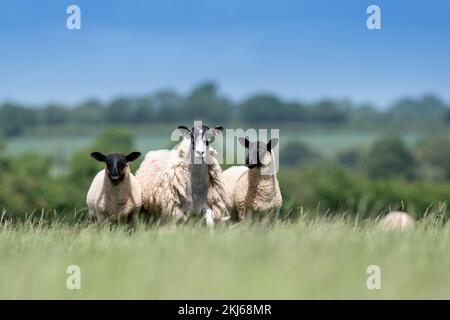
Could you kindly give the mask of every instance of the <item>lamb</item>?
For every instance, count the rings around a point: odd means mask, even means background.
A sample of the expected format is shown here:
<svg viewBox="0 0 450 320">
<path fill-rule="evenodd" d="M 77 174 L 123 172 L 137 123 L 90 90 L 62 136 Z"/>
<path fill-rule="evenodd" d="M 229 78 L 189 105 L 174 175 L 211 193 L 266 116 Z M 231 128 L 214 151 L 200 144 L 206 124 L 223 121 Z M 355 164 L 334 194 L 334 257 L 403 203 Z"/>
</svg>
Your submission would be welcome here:
<svg viewBox="0 0 450 320">
<path fill-rule="evenodd" d="M 206 126 L 200 126 L 196 125 L 190 130 L 182 125 L 177 128 L 184 138 L 178 146 L 172 150 L 160 150 L 148 152 L 136 173 L 137 178 L 141 184 L 143 200 L 143 210 L 156 220 L 162 223 L 169 222 L 179 223 L 185 221 L 193 214 L 202 214 L 208 226 L 213 226 L 215 221 L 225 220 L 229 218 L 224 199 L 224 189 L 221 178 L 222 170 L 216 158 L 216 152 L 210 145 L 216 135 L 220 134 L 224 128 L 219 126 L 211 129 Z"/>
<path fill-rule="evenodd" d="M 398 211 L 395 211 L 391 212 L 387 215 L 380 221 L 380 225 L 383 229 L 390 230 L 405 230 L 410 228 L 414 226 L 414 221 L 412 217 L 407 213 Z"/>
<path fill-rule="evenodd" d="M 86 200 L 92 222 L 98 221 L 100 223 L 113 222 L 119 220 L 123 215 L 127 217 L 129 225 L 134 224 L 142 204 L 141 189 L 139 183 L 135 177 L 130 171 L 128 163 L 137 159 L 142 154 L 138 152 L 132 152 L 127 155 L 119 153 L 112 153 L 107 156 L 99 152 L 94 152 L 90 155 L 96 160 L 106 164 L 105 168 L 97 173 L 89 189 Z"/>
<path fill-rule="evenodd" d="M 263 219 L 273 223 L 278 216 L 282 203 L 282 198 L 275 170 L 275 159 L 272 151 L 278 143 L 278 139 L 273 138 L 267 144 L 262 142 L 251 142 L 246 138 L 238 138 L 240 144 L 244 146 L 248 151 L 246 159 L 246 166 L 234 166 L 224 171 L 222 176 L 225 183 L 226 203 L 232 219 L 236 222 L 241 222 L 248 216 L 252 218 Z"/>
</svg>

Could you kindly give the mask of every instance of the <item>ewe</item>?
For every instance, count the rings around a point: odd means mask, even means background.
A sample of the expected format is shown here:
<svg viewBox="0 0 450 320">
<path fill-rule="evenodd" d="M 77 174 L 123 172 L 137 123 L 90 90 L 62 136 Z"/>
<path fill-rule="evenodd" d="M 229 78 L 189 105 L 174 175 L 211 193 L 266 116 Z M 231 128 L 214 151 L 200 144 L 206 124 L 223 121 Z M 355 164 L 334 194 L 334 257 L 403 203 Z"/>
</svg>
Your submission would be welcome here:
<svg viewBox="0 0 450 320">
<path fill-rule="evenodd" d="M 123 216 L 128 216 L 128 223 L 134 223 L 140 210 L 142 201 L 140 185 L 135 177 L 130 171 L 127 163 L 137 159 L 142 154 L 138 152 L 133 152 L 127 155 L 119 153 L 112 153 L 106 156 L 99 152 L 94 152 L 90 154 L 95 160 L 106 163 L 106 168 L 100 171 L 95 177 L 91 185 L 87 194 L 86 200 L 90 216 L 93 221 L 103 222 L 116 221 Z"/>
<path fill-rule="evenodd" d="M 141 184 L 143 200 L 143 210 L 162 222 L 168 221 L 177 222 L 184 222 L 190 214 L 200 214 L 205 218 L 207 226 L 212 226 L 215 220 L 224 220 L 228 218 L 228 214 L 224 200 L 224 192 L 221 177 L 221 168 L 216 158 L 216 152 L 210 145 L 216 135 L 222 133 L 223 127 L 209 128 L 205 126 L 196 126 L 190 130 L 182 125 L 177 128 L 182 133 L 183 139 L 179 146 L 172 150 L 165 150 L 151 151 L 147 153 L 144 160 L 136 173 L 137 178 Z"/>
<path fill-rule="evenodd" d="M 227 207 L 234 221 L 243 221 L 247 215 L 259 219 L 267 219 L 272 222 L 277 219 L 282 203 L 282 198 L 275 170 L 275 159 L 272 151 L 278 143 L 278 139 L 271 139 L 267 144 L 262 142 L 251 142 L 245 138 L 239 138 L 239 142 L 248 150 L 248 154 L 246 158 L 246 166 L 235 166 L 228 169 L 223 172 L 223 180 L 225 184 L 226 199 Z"/>
<path fill-rule="evenodd" d="M 394 229 L 404 230 L 410 228 L 414 226 L 414 221 L 412 217 L 408 214 L 404 212 L 394 211 L 395 212 L 391 212 L 383 218 L 380 222 L 380 224 L 384 229 L 389 230 L 396 230 Z"/>
</svg>

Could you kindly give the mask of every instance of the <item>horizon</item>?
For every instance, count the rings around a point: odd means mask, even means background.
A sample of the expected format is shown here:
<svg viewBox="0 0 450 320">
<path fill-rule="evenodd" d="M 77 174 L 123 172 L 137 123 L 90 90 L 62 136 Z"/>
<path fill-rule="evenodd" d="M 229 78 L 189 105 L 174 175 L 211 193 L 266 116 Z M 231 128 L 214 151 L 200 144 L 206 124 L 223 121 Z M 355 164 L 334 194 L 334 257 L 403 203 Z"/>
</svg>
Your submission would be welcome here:
<svg viewBox="0 0 450 320">
<path fill-rule="evenodd" d="M 0 40 L 7 45 L 0 54 L 0 69 L 5 76 L 0 78 L 0 100 L 36 105 L 52 102 L 72 105 L 91 98 L 108 101 L 120 96 L 144 95 L 166 88 L 175 90 L 184 95 L 198 84 L 211 80 L 218 84 L 220 92 L 236 102 L 257 93 L 274 94 L 282 99 L 308 102 L 326 99 L 349 100 L 356 104 L 369 103 L 382 111 L 397 100 L 407 97 L 417 98 L 431 93 L 446 101 L 450 101 L 450 44 L 447 40 L 450 34 L 450 22 L 446 15 L 450 10 L 450 4 L 439 0 L 410 3 L 405 1 L 376 1 L 381 8 L 382 30 L 368 30 L 365 25 L 367 17 L 366 8 L 370 3 L 366 1 L 355 1 L 340 3 L 322 0 L 299 3 L 291 0 L 258 2 L 249 0 L 234 5 L 222 0 L 211 2 L 198 1 L 188 4 L 178 0 L 153 2 L 135 1 L 131 7 L 124 3 L 111 3 L 107 1 L 45 1 L 30 3 L 10 0 L 3 3 L 0 12 Z M 81 30 L 68 30 L 65 26 L 67 16 L 66 9 L 72 3 L 81 7 Z"/>
<path fill-rule="evenodd" d="M 217 82 L 212 82 L 218 87 L 218 95 L 225 97 L 233 104 L 237 106 L 247 99 L 259 95 L 269 95 L 274 97 L 283 102 L 297 102 L 307 107 L 319 102 L 329 100 L 336 102 L 344 102 L 348 101 L 352 106 L 357 108 L 369 106 L 381 112 L 387 111 L 397 103 L 403 100 L 411 99 L 417 101 L 427 96 L 431 96 L 440 99 L 446 107 L 450 108 L 450 101 L 439 95 L 430 91 L 419 95 L 406 95 L 395 98 L 387 104 L 380 105 L 369 101 L 356 101 L 346 97 L 341 97 L 323 96 L 308 100 L 296 98 L 289 99 L 279 93 L 271 91 L 257 91 L 243 96 L 237 99 L 226 93 Z M 18 100 L 8 99 L 0 100 L 0 105 L 9 103 L 22 106 L 28 108 L 35 109 L 44 108 L 50 105 L 60 106 L 69 109 L 74 108 L 88 101 L 93 100 L 97 101 L 104 105 L 108 105 L 117 99 L 124 98 L 135 98 L 152 96 L 163 91 L 172 91 L 178 94 L 182 97 L 189 95 L 192 90 L 201 85 L 207 83 L 211 83 L 211 81 L 196 83 L 186 91 L 182 92 L 170 87 L 161 88 L 146 92 L 131 94 L 126 94 L 114 95 L 108 98 L 101 98 L 93 96 L 89 96 L 72 102 L 66 102 L 53 99 L 37 103 L 31 103 Z"/>
</svg>

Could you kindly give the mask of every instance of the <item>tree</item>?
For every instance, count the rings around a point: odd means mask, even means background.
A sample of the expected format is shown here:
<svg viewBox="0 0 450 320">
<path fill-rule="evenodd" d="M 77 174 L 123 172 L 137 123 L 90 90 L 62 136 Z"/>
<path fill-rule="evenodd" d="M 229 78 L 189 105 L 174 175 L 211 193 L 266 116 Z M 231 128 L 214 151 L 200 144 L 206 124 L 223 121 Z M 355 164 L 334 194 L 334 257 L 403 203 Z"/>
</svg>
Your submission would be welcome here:
<svg viewBox="0 0 450 320">
<path fill-rule="evenodd" d="M 348 111 L 342 106 L 335 102 L 331 100 L 323 100 L 312 106 L 310 110 L 310 117 L 312 121 L 319 122 L 323 122 L 331 124 L 335 124 L 345 122 L 348 118 Z"/>
<path fill-rule="evenodd" d="M 413 119 L 422 120 L 426 118 L 440 119 L 446 113 L 448 109 L 446 105 L 437 97 L 432 95 L 426 95 L 420 99 L 406 98 L 400 100 L 392 105 L 388 113 L 391 118 L 405 120 L 411 120 Z"/>
<path fill-rule="evenodd" d="M 69 118 L 69 113 L 68 109 L 63 106 L 57 105 L 49 105 L 41 110 L 40 115 L 41 113 L 41 119 L 44 124 L 53 125 L 58 124 L 62 124 L 67 122 Z"/>
<path fill-rule="evenodd" d="M 6 148 L 6 142 L 2 133 L 0 131 L 0 155 Z"/>
<path fill-rule="evenodd" d="M 446 137 L 437 137 L 428 139 L 420 143 L 417 149 L 418 156 L 421 161 L 426 167 L 426 172 L 430 174 L 433 173 L 439 174 L 446 179 L 450 179 L 450 139 Z"/>
<path fill-rule="evenodd" d="M 106 154 L 108 153 L 115 152 L 128 153 L 133 151 L 134 145 L 134 139 L 132 134 L 127 130 L 116 128 L 106 129 L 98 138 L 91 148 L 93 152 L 94 151 L 98 151 Z"/>
<path fill-rule="evenodd" d="M 383 115 L 383 114 L 372 105 L 370 104 L 364 104 L 359 106 L 352 108 L 350 113 L 349 114 L 350 119 L 354 122 L 358 123 L 362 121 L 368 122 L 367 121 L 375 122 L 373 121 L 380 121 Z"/>
<path fill-rule="evenodd" d="M 149 97 L 140 97 L 142 98 L 138 98 L 134 99 L 133 104 L 133 122 L 138 123 L 148 123 L 154 121 L 155 121 L 155 113 L 152 107 L 151 98 Z"/>
<path fill-rule="evenodd" d="M 34 110 L 15 105 L 11 103 L 4 103 L 0 108 L 0 128 L 3 129 L 3 133 L 7 136 L 11 136 L 20 135 L 27 127 L 37 124 L 37 118 L 36 113 Z"/>
<path fill-rule="evenodd" d="M 128 98 L 121 97 L 123 98 L 118 98 L 113 101 L 106 110 L 106 118 L 108 122 L 117 123 L 127 123 L 132 122 L 133 117 L 132 113 L 131 104 Z"/>
<path fill-rule="evenodd" d="M 357 168 L 361 163 L 362 154 L 361 150 L 356 148 L 346 150 L 338 151 L 336 155 L 336 162 L 341 165 L 352 168 Z"/>
<path fill-rule="evenodd" d="M 221 123 L 228 120 L 231 111 L 230 104 L 228 100 L 218 95 L 217 86 L 211 82 L 207 82 L 195 88 L 187 98 L 183 108 L 186 118 L 193 120 L 198 120 L 205 119 L 216 124 Z"/>
<path fill-rule="evenodd" d="M 415 174 L 416 161 L 411 153 L 400 138 L 387 136 L 379 139 L 373 143 L 368 152 L 364 163 L 368 175 L 373 178 L 389 178 L 394 177 L 413 178 Z"/>
<path fill-rule="evenodd" d="M 152 98 L 152 103 L 158 118 L 161 122 L 167 122 L 181 120 L 185 117 L 181 108 L 183 99 L 174 91 L 168 90 L 164 90 L 155 94 Z"/>
<path fill-rule="evenodd" d="M 101 102 L 95 99 L 91 99 L 82 103 L 75 108 L 71 110 L 71 120 L 77 123 L 88 124 L 96 124 L 101 123 L 105 121 L 105 109 Z"/>
<path fill-rule="evenodd" d="M 292 141 L 287 143 L 280 153 L 280 162 L 281 164 L 293 166 L 301 164 L 305 164 L 310 163 L 319 159 L 320 157 L 319 153 L 307 144 L 303 142 L 299 141 Z"/>
<path fill-rule="evenodd" d="M 283 102 L 276 97 L 268 94 L 264 94 L 262 95 L 258 95 L 251 97 L 243 102 L 240 106 L 241 114 L 243 120 L 249 122 L 259 123 L 264 122 L 271 122 L 278 121 L 286 117 L 283 113 L 284 106 Z"/>
</svg>

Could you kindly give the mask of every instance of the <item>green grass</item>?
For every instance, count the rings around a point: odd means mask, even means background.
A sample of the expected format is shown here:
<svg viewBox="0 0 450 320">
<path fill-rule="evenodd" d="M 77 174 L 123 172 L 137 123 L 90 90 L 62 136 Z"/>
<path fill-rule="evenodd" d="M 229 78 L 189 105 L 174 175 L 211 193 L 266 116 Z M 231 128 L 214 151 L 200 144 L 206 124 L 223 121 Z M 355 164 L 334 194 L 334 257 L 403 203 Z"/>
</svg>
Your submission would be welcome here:
<svg viewBox="0 0 450 320">
<path fill-rule="evenodd" d="M 450 226 L 435 222 L 432 218 L 419 223 L 413 230 L 402 232 L 389 232 L 378 229 L 373 221 L 360 221 L 342 218 L 308 218 L 304 216 L 295 222 L 279 222 L 276 226 L 267 228 L 257 225 L 218 226 L 212 231 L 196 225 L 176 227 L 148 228 L 141 224 L 131 236 L 121 227 L 110 230 L 88 227 L 83 222 L 73 225 L 62 222 L 49 223 L 42 220 L 29 220 L 16 224 L 4 221 L 0 229 L 0 299 L 36 298 L 65 299 L 99 298 L 112 299 L 316 299 L 320 298 L 355 299 L 387 299 L 450 298 L 450 275 L 448 271 L 450 264 Z M 74 264 L 81 267 L 81 290 L 67 290 L 66 285 L 66 267 Z M 367 290 L 367 266 L 376 264 L 381 268 L 381 290 Z"/>
<path fill-rule="evenodd" d="M 302 141 L 307 143 L 320 152 L 326 155 L 330 155 L 338 151 L 367 146 L 380 136 L 382 132 L 356 130 L 352 131 L 320 130 L 301 130 L 293 128 L 280 128 L 280 145 L 282 149 L 288 142 L 295 141 Z M 65 159 L 75 150 L 87 147 L 93 143 L 98 135 L 101 131 L 92 132 L 88 130 L 81 130 L 84 134 L 78 133 L 39 132 L 8 139 L 7 144 L 7 152 L 13 154 L 18 154 L 29 151 L 62 156 Z M 172 128 L 168 126 L 165 131 L 159 130 L 154 132 L 150 130 L 128 128 L 135 136 L 136 149 L 145 152 L 156 149 L 167 148 L 171 145 L 170 136 Z M 418 141 L 430 135 L 430 133 L 422 132 L 403 132 L 400 134 L 408 145 L 412 146 Z"/>
</svg>

